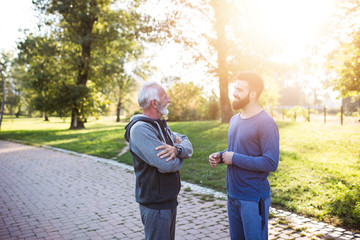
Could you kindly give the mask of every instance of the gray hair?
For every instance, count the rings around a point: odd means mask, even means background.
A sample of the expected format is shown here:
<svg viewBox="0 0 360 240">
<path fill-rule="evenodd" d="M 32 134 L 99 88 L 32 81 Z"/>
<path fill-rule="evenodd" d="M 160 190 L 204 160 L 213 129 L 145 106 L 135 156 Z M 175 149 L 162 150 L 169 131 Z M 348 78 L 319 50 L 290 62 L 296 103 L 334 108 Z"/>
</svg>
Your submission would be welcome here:
<svg viewBox="0 0 360 240">
<path fill-rule="evenodd" d="M 140 106 L 143 110 L 148 108 L 152 100 L 156 100 L 160 102 L 160 99 L 158 89 L 156 86 L 160 86 L 160 84 L 154 81 L 150 81 L 152 82 L 146 82 L 141 88 L 138 94 L 138 102 Z"/>
</svg>

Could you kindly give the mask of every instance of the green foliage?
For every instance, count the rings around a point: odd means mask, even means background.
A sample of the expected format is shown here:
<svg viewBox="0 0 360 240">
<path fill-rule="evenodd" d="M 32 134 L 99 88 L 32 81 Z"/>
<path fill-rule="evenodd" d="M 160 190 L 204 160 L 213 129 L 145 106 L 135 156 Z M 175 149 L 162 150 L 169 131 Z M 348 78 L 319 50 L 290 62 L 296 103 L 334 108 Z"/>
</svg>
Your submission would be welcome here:
<svg viewBox="0 0 360 240">
<path fill-rule="evenodd" d="M 19 96 L 19 104 L 17 107 L 18 109 L 16 113 L 17 116 L 26 114 L 31 117 L 33 109 L 34 108 L 32 103 L 35 96 L 33 91 L 29 88 L 28 84 L 28 80 L 26 70 L 26 66 L 22 64 L 15 60 L 12 62 L 11 73 L 12 83 L 16 90 Z"/>
<path fill-rule="evenodd" d="M 205 100 L 202 96 L 202 88 L 197 86 L 192 83 L 184 83 L 178 82 L 180 83 L 174 83 L 171 89 L 166 92 L 171 100 L 171 102 L 168 108 L 169 110 L 169 114 L 168 116 L 170 121 L 180 121 L 180 120 L 184 121 L 197 120 L 201 119 L 201 103 L 205 102 Z"/>
<path fill-rule="evenodd" d="M 25 85 L 33 91 L 37 95 L 30 101 L 36 110 L 50 114 L 56 111 L 57 109 L 54 99 L 57 85 L 61 84 L 60 71 L 59 67 L 61 63 L 59 58 L 55 57 L 59 54 L 59 45 L 53 37 L 48 37 L 34 36 L 33 34 L 29 34 L 25 40 L 19 43 L 18 48 L 20 51 L 18 57 L 17 62 L 26 66 L 26 75 L 19 79 L 25 83 Z"/>
<path fill-rule="evenodd" d="M 25 70 L 19 66 L 14 60 L 13 53 L 11 52 L 7 52 L 1 51 L 0 56 L 0 69 L 2 72 L 4 78 L 5 98 L 4 112 L 11 115 L 16 114 L 18 117 L 22 112 L 21 105 L 24 104 L 24 100 L 21 95 L 24 87 L 19 80 L 19 75 L 20 77 Z M 2 102 L 3 96 L 3 90 L 1 85 L 0 87 L 0 107 Z"/>
<path fill-rule="evenodd" d="M 208 102 L 206 108 L 206 117 L 203 119 L 210 120 L 216 120 L 220 118 L 220 104 L 219 99 L 213 90 L 212 93 L 208 99 Z"/>
<path fill-rule="evenodd" d="M 358 96 L 360 92 L 360 36 L 360 29 L 352 35 L 352 42 L 343 44 L 340 51 L 338 50 L 334 51 L 329 57 L 329 68 L 335 68 L 338 76 L 331 81 L 329 85 L 332 85 L 334 90 L 337 90 L 341 93 L 342 97 L 354 96 Z"/>
<path fill-rule="evenodd" d="M 141 13 L 138 9 L 143 1 L 125 1 L 118 5 L 110 0 L 101 1 L 91 0 L 68 1 L 34 0 L 33 2 L 37 10 L 42 14 L 44 25 L 40 26 L 46 33 L 42 36 L 27 35 L 25 40 L 19 44 L 20 53 L 19 58 L 28 68 L 28 72 L 31 77 L 31 86 L 37 94 L 34 104 L 38 110 L 50 113 L 55 111 L 62 116 L 72 116 L 71 128 L 83 128 L 87 117 L 92 114 L 96 114 L 107 109 L 109 100 L 114 98 L 120 102 L 126 94 L 129 84 L 133 80 L 132 73 L 127 73 L 125 65 L 140 56 L 143 50 L 141 41 L 153 39 L 146 38 L 153 29 L 149 17 Z M 114 97 L 114 86 L 119 89 Z"/>
<path fill-rule="evenodd" d="M 77 85 L 73 83 L 68 83 L 70 84 L 62 84 L 56 87 L 56 94 L 54 94 L 54 106 L 56 106 L 57 111 L 59 115 L 64 117 L 68 116 L 67 112 L 71 112 L 74 106 L 79 105 L 81 101 L 83 101 L 86 99 L 90 98 L 90 93 L 89 88 L 83 85 Z M 92 104 L 90 102 L 86 101 L 86 103 Z"/>
<path fill-rule="evenodd" d="M 171 100 L 171 102 L 168 108 L 169 110 L 169 114 L 168 116 L 170 121 L 179 121 L 202 120 L 214 120 L 219 118 L 220 110 L 219 104 L 219 100 L 214 91 L 207 100 L 203 95 L 203 89 L 195 85 L 192 82 L 188 83 L 175 82 L 171 89 L 167 91 L 168 95 Z"/>
</svg>

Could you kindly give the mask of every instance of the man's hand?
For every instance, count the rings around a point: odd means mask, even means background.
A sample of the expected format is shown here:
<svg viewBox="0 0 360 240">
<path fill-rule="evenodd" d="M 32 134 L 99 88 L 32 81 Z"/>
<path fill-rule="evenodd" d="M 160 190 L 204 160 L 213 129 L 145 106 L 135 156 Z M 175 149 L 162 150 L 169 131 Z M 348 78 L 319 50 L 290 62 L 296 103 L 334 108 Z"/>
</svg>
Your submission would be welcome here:
<svg viewBox="0 0 360 240">
<path fill-rule="evenodd" d="M 209 162 L 211 166 L 211 167 L 215 168 L 216 166 L 220 161 L 220 154 L 221 153 L 217 152 L 212 154 L 209 156 Z"/>
<path fill-rule="evenodd" d="M 173 146 L 167 144 L 163 144 L 155 148 L 155 150 L 159 150 L 163 149 L 164 150 L 160 152 L 156 155 L 158 156 L 162 159 L 166 157 L 169 157 L 165 160 L 168 161 L 169 161 L 173 159 L 177 156 L 177 149 Z"/>
<path fill-rule="evenodd" d="M 232 158 L 234 154 L 234 152 L 224 152 L 222 155 L 222 156 L 224 163 L 225 164 L 229 165 L 232 164 Z"/>
</svg>

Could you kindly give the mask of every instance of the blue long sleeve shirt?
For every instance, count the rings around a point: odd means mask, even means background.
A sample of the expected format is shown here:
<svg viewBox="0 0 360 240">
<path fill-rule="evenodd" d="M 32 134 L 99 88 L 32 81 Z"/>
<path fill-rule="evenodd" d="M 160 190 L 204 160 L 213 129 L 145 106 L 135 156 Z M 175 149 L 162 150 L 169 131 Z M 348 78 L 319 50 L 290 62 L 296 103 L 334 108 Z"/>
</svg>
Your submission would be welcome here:
<svg viewBox="0 0 360 240">
<path fill-rule="evenodd" d="M 268 179 L 269 174 L 277 169 L 279 161 L 279 135 L 278 128 L 274 120 L 267 112 L 263 110 L 255 116 L 246 119 L 242 119 L 239 114 L 234 115 L 230 121 L 228 136 L 228 146 L 227 151 L 235 152 L 232 159 L 232 165 L 227 165 L 227 191 L 229 196 L 237 199 L 251 201 L 259 201 L 261 197 L 264 199 L 270 196 L 270 185 Z"/>
</svg>

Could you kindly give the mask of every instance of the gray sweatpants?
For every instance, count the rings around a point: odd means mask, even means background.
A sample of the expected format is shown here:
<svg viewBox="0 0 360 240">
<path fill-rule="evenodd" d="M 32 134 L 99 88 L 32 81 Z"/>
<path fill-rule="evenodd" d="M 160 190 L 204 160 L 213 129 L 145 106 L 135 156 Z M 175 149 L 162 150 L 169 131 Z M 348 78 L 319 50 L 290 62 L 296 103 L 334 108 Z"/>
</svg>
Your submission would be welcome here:
<svg viewBox="0 0 360 240">
<path fill-rule="evenodd" d="M 177 208 L 167 209 L 157 210 L 159 209 L 151 209 L 140 205 L 140 211 L 142 222 L 144 226 L 145 234 L 145 240 L 175 240 L 175 230 L 176 218 Z"/>
</svg>

